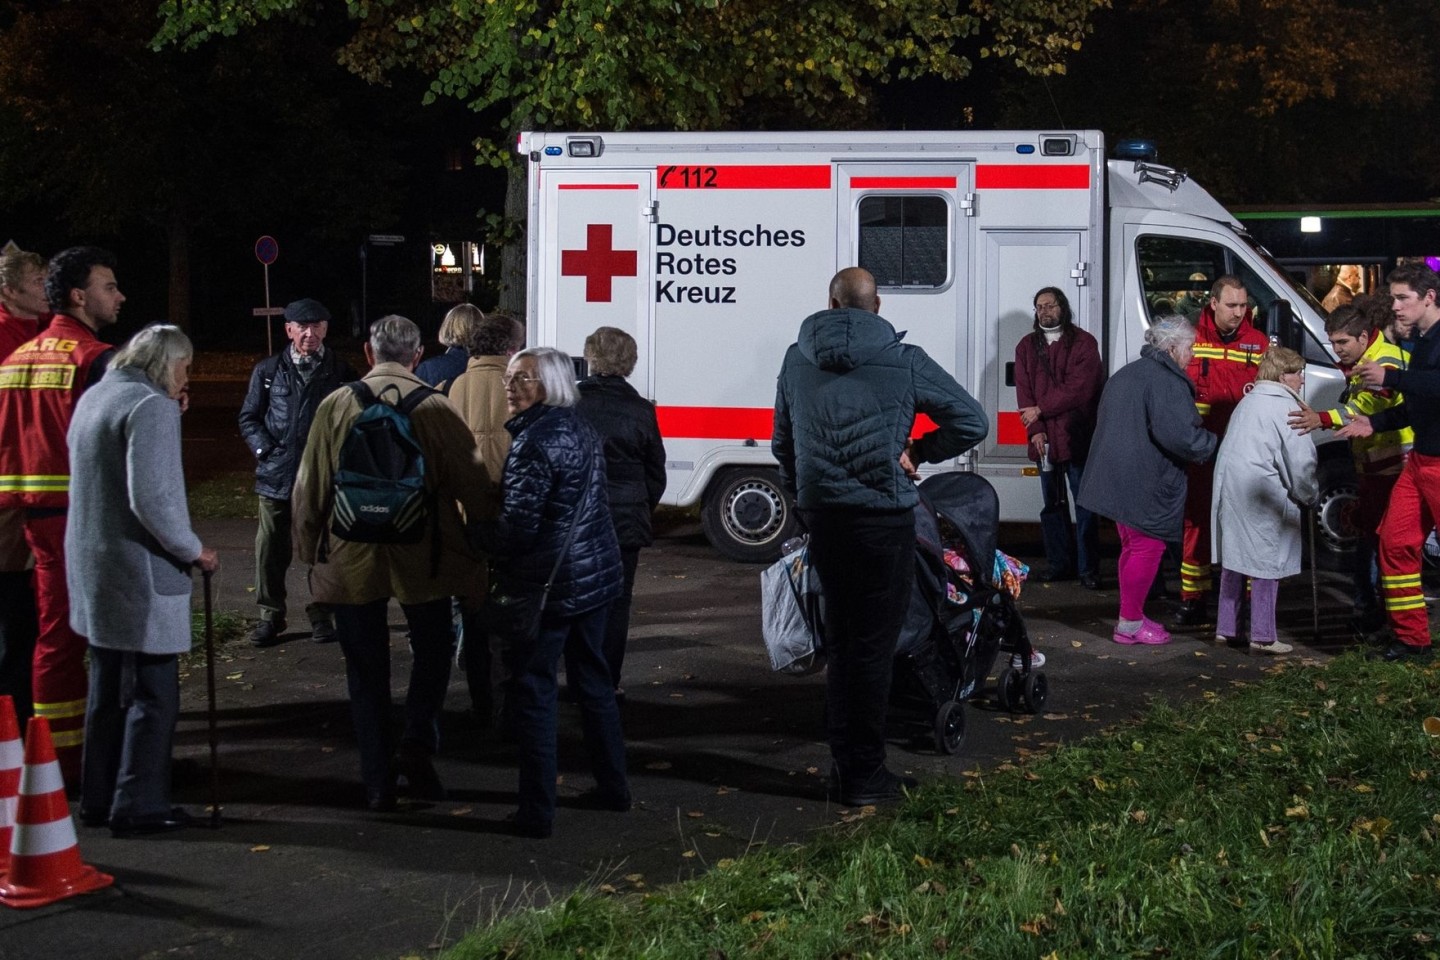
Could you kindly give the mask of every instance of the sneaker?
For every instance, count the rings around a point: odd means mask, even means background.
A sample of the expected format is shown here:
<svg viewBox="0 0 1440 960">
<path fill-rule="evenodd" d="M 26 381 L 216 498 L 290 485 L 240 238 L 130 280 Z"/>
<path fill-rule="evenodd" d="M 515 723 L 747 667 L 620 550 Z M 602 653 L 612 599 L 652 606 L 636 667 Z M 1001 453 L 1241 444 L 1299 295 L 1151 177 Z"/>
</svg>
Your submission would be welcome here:
<svg viewBox="0 0 1440 960">
<path fill-rule="evenodd" d="M 842 805 L 849 807 L 860 807 L 874 805 L 904 799 L 906 791 L 916 789 L 919 784 L 915 778 L 899 775 L 882 766 L 862 782 L 842 783 L 832 770 L 830 784 L 830 795 Z"/>
<path fill-rule="evenodd" d="M 312 640 L 317 643 L 330 643 L 336 641 L 337 637 L 336 627 L 331 621 L 321 621 L 312 624 Z"/>
<path fill-rule="evenodd" d="M 1030 666 L 1032 670 L 1042 668 L 1045 664 L 1047 659 L 1044 653 L 1038 650 L 1032 648 L 1030 656 Z M 1010 666 L 1014 669 L 1022 669 L 1024 665 L 1024 659 L 1020 654 L 1016 653 L 1010 658 Z"/>
<path fill-rule="evenodd" d="M 1252 640 L 1248 645 L 1248 650 L 1251 655 L 1281 655 L 1291 653 L 1294 649 L 1292 645 L 1281 641 L 1259 642 Z"/>
<path fill-rule="evenodd" d="M 282 635 L 287 627 L 286 623 L 283 619 L 278 621 L 268 620 L 262 620 L 258 622 L 249 634 L 247 638 L 252 645 L 259 647 L 268 647 L 279 643 Z"/>
<path fill-rule="evenodd" d="M 1143 618 L 1141 627 L 1133 633 L 1123 633 L 1117 630 L 1112 637 L 1114 642 L 1125 645 L 1143 644 L 1148 645 L 1162 645 L 1170 642 L 1172 636 L 1160 624 L 1148 618 Z"/>
</svg>

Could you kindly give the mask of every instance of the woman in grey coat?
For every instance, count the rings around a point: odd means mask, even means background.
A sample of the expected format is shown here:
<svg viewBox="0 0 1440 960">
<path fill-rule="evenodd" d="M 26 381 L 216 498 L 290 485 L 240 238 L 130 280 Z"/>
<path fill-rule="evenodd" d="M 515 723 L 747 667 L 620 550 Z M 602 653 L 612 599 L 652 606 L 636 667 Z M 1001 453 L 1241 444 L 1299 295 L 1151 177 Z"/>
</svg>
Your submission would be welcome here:
<svg viewBox="0 0 1440 960">
<path fill-rule="evenodd" d="M 1313 503 L 1319 491 L 1316 475 L 1317 453 L 1313 441 L 1290 427 L 1288 416 L 1304 402 L 1299 397 L 1306 361 L 1294 350 L 1272 346 L 1260 361 L 1256 381 L 1234 411 L 1216 460 L 1211 512 L 1212 559 L 1221 569 L 1216 641 L 1224 644 L 1237 639 L 1237 615 L 1246 576 L 1250 578 L 1251 629 L 1248 650 L 1258 654 L 1281 654 L 1291 652 L 1293 646 L 1277 639 L 1275 609 L 1279 579 L 1301 572 L 1301 509 Z"/>
<path fill-rule="evenodd" d="M 72 472 L 66 544 L 71 627 L 89 640 L 91 664 L 79 819 L 88 827 L 108 824 L 117 838 L 157 833 L 189 825 L 189 814 L 170 805 L 171 742 L 178 715 L 178 655 L 191 649 L 191 565 L 209 572 L 218 568 L 216 551 L 203 546 L 190 525 L 181 460 L 179 399 L 187 384 L 193 346 L 176 326 L 156 325 L 143 329 L 115 355 L 102 381 L 84 393 L 76 407 L 68 435 Z"/>
<path fill-rule="evenodd" d="M 1120 644 L 1165 644 L 1171 636 L 1160 624 L 1144 616 L 1144 602 L 1157 573 L 1166 542 L 1180 541 L 1186 488 L 1185 464 L 1205 462 L 1214 453 L 1217 437 L 1203 428 L 1195 404 L 1195 390 L 1185 371 L 1193 353 L 1195 330 L 1182 316 L 1159 317 L 1147 331 L 1141 355 L 1110 378 L 1101 396 L 1096 430 L 1078 498 L 1081 507 L 1115 520 L 1122 544 L 1118 573 L 1121 611 L 1112 639 Z"/>
</svg>

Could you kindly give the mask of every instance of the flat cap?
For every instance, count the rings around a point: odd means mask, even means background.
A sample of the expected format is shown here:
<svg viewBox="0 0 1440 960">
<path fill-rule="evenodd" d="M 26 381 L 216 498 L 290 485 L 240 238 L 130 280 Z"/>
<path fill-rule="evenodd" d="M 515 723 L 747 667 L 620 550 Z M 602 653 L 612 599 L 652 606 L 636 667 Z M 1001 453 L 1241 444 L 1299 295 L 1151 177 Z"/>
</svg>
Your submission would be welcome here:
<svg viewBox="0 0 1440 960">
<path fill-rule="evenodd" d="M 292 302 L 285 307 L 284 315 L 285 321 L 300 324 L 310 324 L 324 322 L 331 320 L 331 315 L 324 305 L 312 298 L 304 298 Z"/>
</svg>

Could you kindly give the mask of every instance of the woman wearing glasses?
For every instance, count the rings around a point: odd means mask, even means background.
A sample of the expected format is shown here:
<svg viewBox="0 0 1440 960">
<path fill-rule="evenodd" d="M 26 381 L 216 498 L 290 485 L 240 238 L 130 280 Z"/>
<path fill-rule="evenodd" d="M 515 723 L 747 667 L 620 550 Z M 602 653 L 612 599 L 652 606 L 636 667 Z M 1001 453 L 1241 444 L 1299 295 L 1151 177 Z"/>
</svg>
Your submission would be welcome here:
<svg viewBox="0 0 1440 960">
<path fill-rule="evenodd" d="M 507 637 L 515 733 L 519 747 L 519 807 L 514 820 L 515 833 L 532 838 L 550 837 L 556 802 L 557 662 L 565 655 L 568 686 L 578 699 L 595 787 L 576 800 L 578 805 L 621 812 L 631 809 L 622 733 L 613 682 L 603 649 L 608 607 L 622 592 L 621 556 L 607 501 L 605 463 L 600 439 L 574 408 L 579 398 L 570 357 L 554 348 L 534 347 L 514 354 L 503 379 L 510 418 L 505 425 L 512 438 L 502 477 L 502 508 L 492 547 L 505 589 L 538 592 L 550 583 L 537 637 Z"/>
</svg>

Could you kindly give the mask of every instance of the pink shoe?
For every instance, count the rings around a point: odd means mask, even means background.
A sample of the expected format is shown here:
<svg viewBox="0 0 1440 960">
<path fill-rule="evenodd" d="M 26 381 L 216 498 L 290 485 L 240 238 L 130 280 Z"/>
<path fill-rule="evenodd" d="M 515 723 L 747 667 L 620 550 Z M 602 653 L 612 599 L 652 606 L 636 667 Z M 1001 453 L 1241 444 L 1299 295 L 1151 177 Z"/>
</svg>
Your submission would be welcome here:
<svg viewBox="0 0 1440 960">
<path fill-rule="evenodd" d="M 1125 645 L 1143 644 L 1148 645 L 1162 645 L 1170 642 L 1171 636 L 1160 624 L 1148 618 L 1143 618 L 1141 627 L 1133 633 L 1123 633 L 1117 630 L 1112 637 L 1114 642 Z"/>
</svg>

